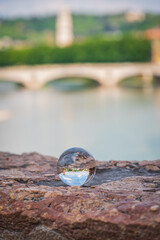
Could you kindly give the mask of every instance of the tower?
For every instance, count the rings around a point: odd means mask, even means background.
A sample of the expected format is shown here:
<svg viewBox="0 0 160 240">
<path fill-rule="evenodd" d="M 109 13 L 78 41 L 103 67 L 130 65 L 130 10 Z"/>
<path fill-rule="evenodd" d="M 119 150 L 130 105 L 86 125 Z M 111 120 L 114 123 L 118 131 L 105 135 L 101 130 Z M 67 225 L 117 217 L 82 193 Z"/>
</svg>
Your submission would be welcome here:
<svg viewBox="0 0 160 240">
<path fill-rule="evenodd" d="M 154 29 L 150 29 L 146 31 L 145 32 L 145 37 L 153 42 L 151 42 L 152 44 L 151 43 L 152 51 L 152 62 L 156 64 L 160 64 L 160 28 L 152 28 Z"/>
<path fill-rule="evenodd" d="M 72 16 L 71 16 L 70 12 L 65 9 L 61 11 L 57 18 L 56 27 L 56 42 L 57 46 L 61 47 L 65 47 L 70 45 L 72 44 L 74 39 L 73 32 Z"/>
</svg>

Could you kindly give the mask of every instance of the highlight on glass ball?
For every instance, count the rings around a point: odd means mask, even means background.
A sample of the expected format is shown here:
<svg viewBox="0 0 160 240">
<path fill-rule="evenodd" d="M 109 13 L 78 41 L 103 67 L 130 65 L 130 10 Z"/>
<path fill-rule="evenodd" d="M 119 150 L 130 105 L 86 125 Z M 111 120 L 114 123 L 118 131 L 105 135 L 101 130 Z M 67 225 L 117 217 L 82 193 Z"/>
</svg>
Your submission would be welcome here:
<svg viewBox="0 0 160 240">
<path fill-rule="evenodd" d="M 59 159 L 57 165 L 57 172 L 61 180 L 66 184 L 70 186 L 82 186 L 91 181 L 93 178 L 95 174 L 96 168 L 96 162 L 94 158 L 90 153 L 85 150 L 81 148 L 71 148 L 62 153 L 62 154 Z"/>
</svg>

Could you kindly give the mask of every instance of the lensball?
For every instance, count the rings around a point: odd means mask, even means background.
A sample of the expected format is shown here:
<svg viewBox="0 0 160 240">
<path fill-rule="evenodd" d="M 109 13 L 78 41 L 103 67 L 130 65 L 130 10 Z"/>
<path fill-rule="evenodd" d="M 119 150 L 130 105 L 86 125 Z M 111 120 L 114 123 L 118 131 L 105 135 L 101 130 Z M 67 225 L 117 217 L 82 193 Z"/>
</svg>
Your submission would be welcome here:
<svg viewBox="0 0 160 240">
<path fill-rule="evenodd" d="M 96 168 L 96 162 L 93 156 L 87 151 L 82 148 L 78 148 L 76 147 L 67 150 L 63 152 L 58 161 L 57 166 L 57 172 L 61 180 L 66 184 L 70 186 L 80 186 L 84 185 L 92 180 L 95 174 Z"/>
</svg>

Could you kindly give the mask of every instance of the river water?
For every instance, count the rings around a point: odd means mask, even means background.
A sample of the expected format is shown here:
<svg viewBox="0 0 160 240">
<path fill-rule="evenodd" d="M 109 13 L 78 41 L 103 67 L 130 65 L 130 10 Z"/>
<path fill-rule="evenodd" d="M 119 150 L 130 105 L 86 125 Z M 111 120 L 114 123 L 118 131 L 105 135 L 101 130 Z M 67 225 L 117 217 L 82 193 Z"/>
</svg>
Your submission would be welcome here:
<svg viewBox="0 0 160 240">
<path fill-rule="evenodd" d="M 31 91 L 19 88 L 1 89 L 0 94 L 0 150 L 16 153 L 30 152 L 34 151 L 44 154 L 58 157 L 65 149 L 72 147 L 83 147 L 94 155 L 96 159 L 101 160 L 152 160 L 160 158 L 160 88 L 131 89 L 121 88 L 108 88 L 98 87 L 81 91 L 61 91 L 50 87 L 37 91 Z"/>
</svg>

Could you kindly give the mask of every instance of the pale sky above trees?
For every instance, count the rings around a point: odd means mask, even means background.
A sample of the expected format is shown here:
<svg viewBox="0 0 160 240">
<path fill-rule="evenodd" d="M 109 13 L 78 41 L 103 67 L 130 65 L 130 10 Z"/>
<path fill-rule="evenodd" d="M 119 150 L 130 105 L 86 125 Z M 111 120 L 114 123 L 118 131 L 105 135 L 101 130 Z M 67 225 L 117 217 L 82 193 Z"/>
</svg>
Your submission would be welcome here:
<svg viewBox="0 0 160 240">
<path fill-rule="evenodd" d="M 150 12 L 160 12 L 160 0 L 0 0 L 0 16 L 11 16 L 9 17 L 18 16 L 29 16 L 40 15 L 53 14 L 58 13 L 59 9 L 65 6 L 71 10 L 72 12 L 87 13 L 101 14 L 123 12 L 127 10 L 138 10 Z"/>
</svg>

